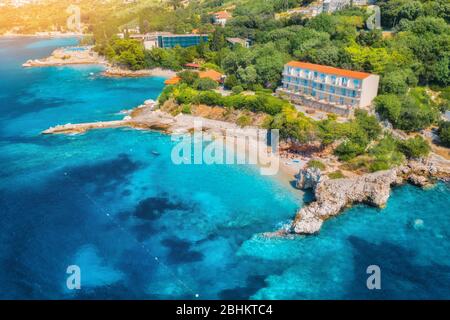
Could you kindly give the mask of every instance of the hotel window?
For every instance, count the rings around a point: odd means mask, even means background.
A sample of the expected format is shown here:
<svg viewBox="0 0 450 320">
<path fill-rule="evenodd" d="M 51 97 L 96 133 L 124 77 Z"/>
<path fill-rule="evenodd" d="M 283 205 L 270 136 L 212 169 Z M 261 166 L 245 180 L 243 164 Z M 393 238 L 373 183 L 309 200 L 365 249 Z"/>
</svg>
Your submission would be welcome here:
<svg viewBox="0 0 450 320">
<path fill-rule="evenodd" d="M 360 81 L 355 79 L 354 81 L 353 79 L 353 83 L 355 88 L 359 88 L 360 86 Z"/>
<path fill-rule="evenodd" d="M 318 77 L 318 72 L 315 71 L 314 74 L 314 78 L 317 79 Z"/>
<path fill-rule="evenodd" d="M 322 74 L 321 72 L 320 77 L 321 82 L 325 82 L 325 74 Z"/>
<path fill-rule="evenodd" d="M 336 76 L 331 76 L 331 82 L 334 86 L 336 83 Z"/>
<path fill-rule="evenodd" d="M 342 80 L 342 86 L 347 86 L 348 84 L 348 79 L 345 77 L 343 77 Z"/>
<path fill-rule="evenodd" d="M 334 94 L 335 92 L 335 87 L 330 87 L 329 92 Z"/>
<path fill-rule="evenodd" d="M 339 103 L 340 105 L 344 105 L 344 98 L 340 97 L 342 98 L 339 98 Z"/>
<path fill-rule="evenodd" d="M 341 91 L 341 95 L 345 96 L 347 91 L 347 90 L 342 88 Z"/>
</svg>

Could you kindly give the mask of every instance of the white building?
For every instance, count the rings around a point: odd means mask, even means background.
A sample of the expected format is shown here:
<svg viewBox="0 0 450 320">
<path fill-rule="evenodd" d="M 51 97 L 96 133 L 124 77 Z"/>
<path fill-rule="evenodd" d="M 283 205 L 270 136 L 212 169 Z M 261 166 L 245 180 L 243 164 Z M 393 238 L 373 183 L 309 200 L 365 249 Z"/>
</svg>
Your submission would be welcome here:
<svg viewBox="0 0 450 320">
<path fill-rule="evenodd" d="M 226 11 L 220 11 L 213 14 L 213 23 L 218 25 L 225 26 L 228 20 L 232 17 L 230 13 Z"/>
<path fill-rule="evenodd" d="M 285 65 L 283 74 L 282 87 L 277 89 L 277 93 L 285 95 L 293 102 L 323 111 L 330 112 L 345 116 L 351 115 L 355 108 L 368 108 L 372 103 L 373 99 L 377 96 L 379 83 L 379 76 L 373 74 L 336 68 L 327 66 L 296 61 L 291 61 Z"/>
</svg>

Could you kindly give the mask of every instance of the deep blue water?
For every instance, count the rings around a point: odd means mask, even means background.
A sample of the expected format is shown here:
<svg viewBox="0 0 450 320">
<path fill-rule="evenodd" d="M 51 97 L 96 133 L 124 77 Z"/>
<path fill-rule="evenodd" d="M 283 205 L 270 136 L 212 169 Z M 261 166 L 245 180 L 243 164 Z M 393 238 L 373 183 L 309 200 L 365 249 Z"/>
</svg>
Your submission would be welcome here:
<svg viewBox="0 0 450 320">
<path fill-rule="evenodd" d="M 101 68 L 97 66 L 58 67 L 23 69 L 19 66 L 27 59 L 46 56 L 57 46 L 77 44 L 76 39 L 2 39 L 0 44 L 0 298 L 45 298 L 194 299 L 196 294 L 205 299 L 230 298 L 276 299 L 383 298 L 450 298 L 450 188 L 443 184 L 426 191 L 410 186 L 395 189 L 386 209 L 381 210 L 359 206 L 326 223 L 319 236 L 288 239 L 264 239 L 258 233 L 273 230 L 293 217 L 297 208 L 302 205 L 302 194 L 288 188 L 276 179 L 260 176 L 257 168 L 249 166 L 175 166 L 169 158 L 174 141 L 159 133 L 125 129 L 99 130 L 76 136 L 42 136 L 41 131 L 56 124 L 119 118 L 118 111 L 139 105 L 145 99 L 157 97 L 163 86 L 163 78 L 123 79 L 107 79 L 100 76 Z M 366 267 L 377 264 L 382 269 L 382 291 L 371 291 L 366 288 Z M 77 264 L 81 269 L 81 290 L 70 291 L 66 287 L 66 267 Z M 414 227 L 419 218 L 424 225 Z"/>
</svg>

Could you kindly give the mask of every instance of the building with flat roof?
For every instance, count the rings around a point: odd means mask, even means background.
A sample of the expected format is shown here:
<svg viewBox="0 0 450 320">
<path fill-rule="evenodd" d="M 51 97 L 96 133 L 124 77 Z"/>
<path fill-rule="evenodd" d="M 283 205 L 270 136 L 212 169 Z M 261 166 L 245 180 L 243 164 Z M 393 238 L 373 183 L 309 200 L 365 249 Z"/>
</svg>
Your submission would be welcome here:
<svg viewBox="0 0 450 320">
<path fill-rule="evenodd" d="M 171 34 L 169 35 L 158 35 L 157 39 L 159 48 L 172 48 L 176 46 L 184 47 L 188 47 L 198 45 L 203 42 L 208 42 L 208 35 L 204 34 Z"/>
<path fill-rule="evenodd" d="M 153 48 L 172 48 L 176 46 L 185 47 L 194 46 L 204 42 L 208 41 L 208 34 L 173 34 L 169 32 L 152 32 L 154 33 L 140 34 L 133 34 L 128 36 L 132 39 L 140 40 L 144 45 L 145 49 L 149 50 Z"/>
<path fill-rule="evenodd" d="M 351 115 L 356 108 L 367 108 L 371 106 L 373 100 L 378 94 L 379 76 L 373 74 L 336 68 L 327 66 L 296 61 L 291 61 L 285 65 L 283 73 L 282 87 L 277 89 L 277 93 L 287 96 L 291 101 L 311 108 L 334 113 L 345 116 Z"/>
</svg>

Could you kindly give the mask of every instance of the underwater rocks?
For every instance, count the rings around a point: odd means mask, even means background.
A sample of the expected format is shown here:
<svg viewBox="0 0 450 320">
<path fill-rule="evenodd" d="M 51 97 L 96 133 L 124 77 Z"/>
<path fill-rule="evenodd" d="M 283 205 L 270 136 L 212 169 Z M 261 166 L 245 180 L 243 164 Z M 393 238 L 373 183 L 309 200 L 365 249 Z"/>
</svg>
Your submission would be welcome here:
<svg viewBox="0 0 450 320">
<path fill-rule="evenodd" d="M 356 203 L 363 203 L 378 207 L 384 207 L 390 195 L 391 186 L 409 182 L 421 186 L 426 186 L 432 183 L 437 179 L 450 180 L 450 162 L 434 155 L 428 159 L 420 161 L 418 160 L 410 161 L 407 165 L 389 170 L 366 174 L 355 178 L 320 180 L 315 187 L 315 195 L 316 201 L 305 207 L 299 210 L 291 227 L 291 232 L 299 234 L 314 234 L 319 232 L 324 221 L 329 218 L 338 215 L 343 209 Z M 302 176 L 306 176 L 304 172 Z"/>
</svg>

